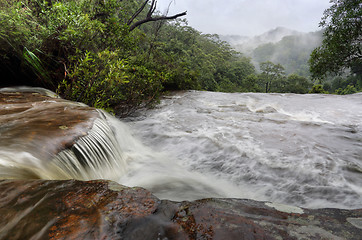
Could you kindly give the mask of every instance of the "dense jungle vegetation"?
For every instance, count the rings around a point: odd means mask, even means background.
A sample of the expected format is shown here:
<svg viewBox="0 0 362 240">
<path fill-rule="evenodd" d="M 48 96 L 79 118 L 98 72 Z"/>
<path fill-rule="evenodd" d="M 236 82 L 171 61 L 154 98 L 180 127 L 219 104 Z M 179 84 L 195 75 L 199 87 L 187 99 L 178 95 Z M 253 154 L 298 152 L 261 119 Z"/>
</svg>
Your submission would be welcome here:
<svg viewBox="0 0 362 240">
<path fill-rule="evenodd" d="M 164 91 L 193 89 L 198 90 L 233 92 L 290 92 L 294 93 L 323 92 L 335 88 L 339 94 L 352 93 L 361 90 L 360 58 L 346 67 L 353 70 L 349 73 L 343 70 L 344 76 L 340 77 L 336 86 L 323 86 L 314 83 L 323 83 L 324 76 L 330 73 L 325 63 L 317 63 L 321 58 L 318 54 L 325 56 L 321 48 L 314 53 L 311 63 L 314 79 L 294 73 L 287 75 L 284 68 L 281 64 L 268 61 L 260 63 L 260 71 L 256 70 L 250 59 L 233 49 L 216 35 L 203 34 L 189 26 L 185 20 L 180 19 L 185 13 L 175 16 L 167 17 L 155 11 L 156 1 L 126 0 L 22 0 L 6 0 L 0 2 L 0 68 L 2 79 L 1 86 L 22 85 L 44 87 L 55 91 L 67 99 L 78 101 L 122 115 L 126 115 L 138 107 L 153 104 Z"/>
</svg>

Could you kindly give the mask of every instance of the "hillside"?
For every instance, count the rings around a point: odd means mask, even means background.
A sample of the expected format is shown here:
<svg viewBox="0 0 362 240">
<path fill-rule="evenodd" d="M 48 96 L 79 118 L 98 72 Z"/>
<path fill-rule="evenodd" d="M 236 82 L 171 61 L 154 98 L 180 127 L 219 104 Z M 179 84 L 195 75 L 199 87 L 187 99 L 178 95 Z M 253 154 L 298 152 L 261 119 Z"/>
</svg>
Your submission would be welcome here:
<svg viewBox="0 0 362 240">
<path fill-rule="evenodd" d="M 223 35 L 219 37 L 223 40 L 227 42 L 232 46 L 238 51 L 242 52 L 249 55 L 254 49 L 261 45 L 269 43 L 274 43 L 278 42 L 287 36 L 302 34 L 303 33 L 293 30 L 281 27 L 276 28 L 268 31 L 260 35 L 254 36 L 252 37 L 240 35 Z"/>
<path fill-rule="evenodd" d="M 270 61 L 274 63 L 280 63 L 285 69 L 287 74 L 296 73 L 303 76 L 310 76 L 308 62 L 311 52 L 322 43 L 322 31 L 308 33 L 304 33 L 284 28 L 279 27 L 255 37 L 231 36 L 222 36 L 221 38 L 237 50 L 252 58 L 253 62 L 258 66 L 262 62 Z"/>
</svg>

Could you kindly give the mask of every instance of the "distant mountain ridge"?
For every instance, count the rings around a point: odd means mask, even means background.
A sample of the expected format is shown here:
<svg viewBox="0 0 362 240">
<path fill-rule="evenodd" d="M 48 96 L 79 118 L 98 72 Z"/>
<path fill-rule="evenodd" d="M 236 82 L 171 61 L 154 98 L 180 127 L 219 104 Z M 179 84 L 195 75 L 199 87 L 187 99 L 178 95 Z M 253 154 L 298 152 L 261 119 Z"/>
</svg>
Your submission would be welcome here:
<svg viewBox="0 0 362 240">
<path fill-rule="evenodd" d="M 238 36 L 239 35 L 220 36 L 220 39 L 227 42 L 236 50 L 252 58 L 253 62 L 257 67 L 262 62 L 270 61 L 274 63 L 283 65 L 287 74 L 297 73 L 298 74 L 306 77 L 310 75 L 308 63 L 309 57 L 312 51 L 322 43 L 322 31 L 305 33 L 281 27 L 277 27 L 260 35 L 252 37 Z"/>
<path fill-rule="evenodd" d="M 301 35 L 305 33 L 294 30 L 282 27 L 278 27 L 276 28 L 268 31 L 262 34 L 255 36 L 251 37 L 240 35 L 222 35 L 221 34 L 220 39 L 229 43 L 233 48 L 249 49 L 258 47 L 260 45 L 268 43 L 275 43 L 279 41 L 283 38 L 287 36 L 297 35 Z"/>
</svg>

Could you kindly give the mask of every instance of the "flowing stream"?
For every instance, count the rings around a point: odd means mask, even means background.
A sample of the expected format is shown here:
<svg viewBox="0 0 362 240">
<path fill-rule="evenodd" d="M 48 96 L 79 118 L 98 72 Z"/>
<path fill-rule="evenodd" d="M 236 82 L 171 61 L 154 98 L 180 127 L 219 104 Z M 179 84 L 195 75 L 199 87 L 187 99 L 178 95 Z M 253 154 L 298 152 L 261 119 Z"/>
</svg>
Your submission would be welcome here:
<svg viewBox="0 0 362 240">
<path fill-rule="evenodd" d="M 166 189 L 174 187 L 173 177 L 178 175 L 181 169 L 185 169 L 193 176 L 202 174 L 207 182 L 222 190 L 219 194 L 226 197 L 247 198 L 270 201 L 312 208 L 330 207 L 343 208 L 362 208 L 362 93 L 346 96 L 326 95 L 300 95 L 290 94 L 218 93 L 190 91 L 175 94 L 165 98 L 157 108 L 144 112 L 138 116 L 127 119 L 133 133 L 155 152 L 166 154 L 170 160 L 175 162 L 175 166 L 160 170 L 158 164 L 150 164 L 149 168 L 145 168 L 146 164 L 130 164 L 130 169 L 137 169 L 134 175 L 125 178 L 126 183 L 132 185 L 142 185 L 157 191 L 158 187 Z M 185 194 L 184 199 L 191 198 Z M 159 169 L 162 174 L 158 175 Z M 199 184 L 195 181 L 194 186 Z"/>
<path fill-rule="evenodd" d="M 181 200 L 191 200 L 208 197 L 226 197 L 247 198 L 312 208 L 362 208 L 362 93 L 346 96 L 326 95 L 300 95 L 290 94 L 220 93 L 189 91 L 175 93 L 164 98 L 156 108 L 140 111 L 137 115 L 121 121 L 101 111 L 102 117 L 96 120 L 93 129 L 70 149 L 52 157 L 51 161 L 43 159 L 28 151 L 19 149 L 21 142 L 5 147 L 0 145 L 0 178 L 25 178 L 68 179 L 72 178 L 85 180 L 102 178 L 114 180 L 124 185 L 145 187 L 162 199 Z M 32 111 L 41 112 L 42 104 L 33 104 L 32 108 L 24 111 L 28 113 Z M 53 102 L 45 104 L 49 108 L 59 107 L 61 103 Z M 22 112 L 12 118 L 17 119 L 26 113 Z"/>
</svg>

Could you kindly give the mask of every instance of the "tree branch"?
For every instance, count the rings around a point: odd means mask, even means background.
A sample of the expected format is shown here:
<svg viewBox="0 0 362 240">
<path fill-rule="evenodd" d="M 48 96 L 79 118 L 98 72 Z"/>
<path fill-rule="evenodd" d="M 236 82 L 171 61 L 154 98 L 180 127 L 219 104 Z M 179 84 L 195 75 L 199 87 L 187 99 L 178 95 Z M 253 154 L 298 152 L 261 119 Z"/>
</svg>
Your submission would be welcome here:
<svg viewBox="0 0 362 240">
<path fill-rule="evenodd" d="M 134 29 L 143 24 L 149 22 L 163 20 L 170 20 L 175 19 L 179 17 L 183 16 L 187 14 L 187 11 L 171 16 L 168 16 L 152 17 L 147 18 L 136 22 L 131 26 L 130 27 L 130 31 L 134 30 Z"/>
<path fill-rule="evenodd" d="M 131 31 L 143 24 L 149 22 L 164 20 L 170 20 L 175 19 L 182 16 L 186 15 L 187 13 L 186 11 L 172 16 L 166 16 L 152 17 L 153 14 L 156 10 L 157 4 L 157 0 L 152 0 L 150 8 L 145 19 L 140 20 L 134 23 L 133 22 L 138 15 L 143 11 L 147 4 L 148 4 L 149 0 L 146 0 L 142 5 L 131 18 L 128 22 L 127 24 L 130 26 L 130 31 Z"/>
<path fill-rule="evenodd" d="M 147 19 L 148 18 L 152 17 L 152 15 L 156 9 L 157 1 L 156 0 L 152 0 L 151 6 L 149 11 L 147 15 Z"/>
<path fill-rule="evenodd" d="M 149 0 L 146 0 L 143 4 L 135 13 L 131 18 L 127 23 L 129 25 L 131 25 L 134 20 L 143 10 L 147 4 Z"/>
</svg>

